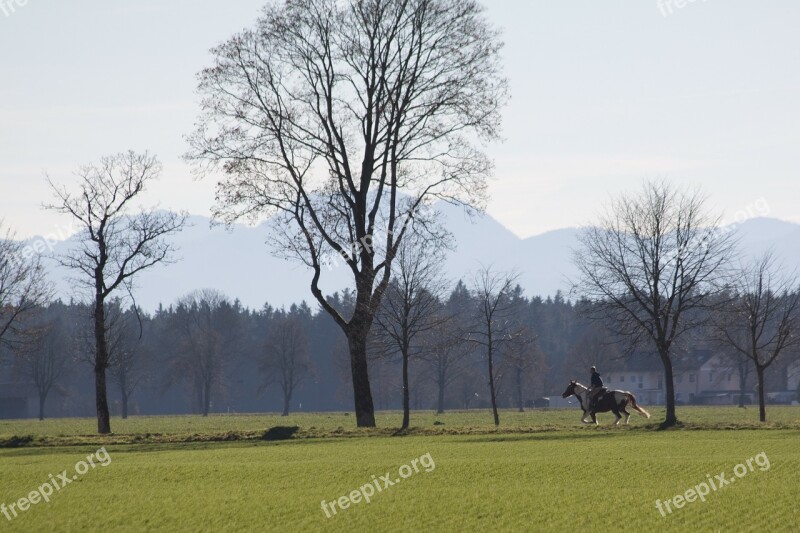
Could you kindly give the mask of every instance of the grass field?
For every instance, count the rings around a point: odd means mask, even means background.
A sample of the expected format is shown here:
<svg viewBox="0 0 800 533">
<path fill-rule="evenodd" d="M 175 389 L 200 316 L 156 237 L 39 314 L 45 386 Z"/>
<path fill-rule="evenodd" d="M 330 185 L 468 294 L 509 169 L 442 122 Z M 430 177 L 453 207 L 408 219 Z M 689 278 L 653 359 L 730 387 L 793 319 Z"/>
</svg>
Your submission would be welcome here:
<svg viewBox="0 0 800 533">
<path fill-rule="evenodd" d="M 94 437 L 94 420 L 0 421 L 0 489 L 0 501 L 9 506 L 65 470 L 77 479 L 9 521 L 0 514 L 0 528 L 16 531 L 172 530 L 349 531 L 572 531 L 588 528 L 612 528 L 622 531 L 672 530 L 677 531 L 797 531 L 800 515 L 796 502 L 800 481 L 800 407 L 769 407 L 767 429 L 757 429 L 757 409 L 681 407 L 682 428 L 666 431 L 655 429 L 662 413 L 653 408 L 653 419 L 632 418 L 629 428 L 583 427 L 575 410 L 501 412 L 502 427 L 494 429 L 489 412 L 412 413 L 413 430 L 403 435 L 394 434 L 401 417 L 398 413 L 380 413 L 377 430 L 355 430 L 353 417 L 345 414 L 302 414 L 285 418 L 270 415 L 143 417 L 112 421 L 113 437 Z M 662 517 L 655 505 L 722 474 L 736 481 Z M 378 482 L 370 503 L 359 501 L 327 518 L 320 502 L 329 502 Z M 104 445 L 111 461 L 77 476 L 74 465 Z M 277 425 L 300 427 L 289 440 L 264 441 L 264 430 Z M 734 467 L 763 452 L 760 462 L 737 479 Z M 388 473 L 392 486 L 377 481 Z"/>
</svg>

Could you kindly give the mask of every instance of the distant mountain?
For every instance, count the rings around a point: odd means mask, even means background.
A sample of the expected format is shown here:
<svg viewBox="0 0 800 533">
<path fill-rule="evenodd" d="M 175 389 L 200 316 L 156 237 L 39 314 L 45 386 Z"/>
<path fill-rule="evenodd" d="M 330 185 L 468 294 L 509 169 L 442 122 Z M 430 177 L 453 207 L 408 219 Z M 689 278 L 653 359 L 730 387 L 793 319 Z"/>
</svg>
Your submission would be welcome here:
<svg viewBox="0 0 800 533">
<path fill-rule="evenodd" d="M 174 239 L 179 249 L 179 261 L 147 271 L 138 278 L 134 293 L 138 304 L 151 311 L 162 302 L 165 306 L 175 302 L 177 298 L 195 289 L 214 288 L 252 308 L 261 308 L 266 302 L 276 307 L 306 300 L 313 305 L 309 287 L 311 271 L 302 265 L 273 257 L 267 245 L 268 224 L 252 227 L 238 224 L 229 230 L 221 226 L 211 226 L 208 217 L 192 216 L 188 227 Z M 447 259 L 445 271 L 453 283 L 458 279 L 470 280 L 474 272 L 482 265 L 502 270 L 515 270 L 520 274 L 519 281 L 527 295 L 554 295 L 558 289 L 566 293 L 569 289 L 568 280 L 576 275 L 570 256 L 577 243 L 578 228 L 560 229 L 522 240 L 490 216 L 469 218 L 460 208 L 444 205 L 439 207 L 444 216 L 446 225 L 455 237 L 457 248 Z M 788 269 L 800 265 L 800 224 L 765 218 L 749 219 L 736 227 L 742 249 L 748 254 L 759 254 L 772 247 Z M 341 264 L 331 270 L 323 270 L 322 289 L 325 294 L 350 286 L 349 270 Z M 65 299 L 78 294 L 68 278 L 70 274 L 56 265 L 49 265 L 58 295 Z M 69 240 L 55 244 L 55 251 L 60 252 L 70 246 Z"/>
</svg>

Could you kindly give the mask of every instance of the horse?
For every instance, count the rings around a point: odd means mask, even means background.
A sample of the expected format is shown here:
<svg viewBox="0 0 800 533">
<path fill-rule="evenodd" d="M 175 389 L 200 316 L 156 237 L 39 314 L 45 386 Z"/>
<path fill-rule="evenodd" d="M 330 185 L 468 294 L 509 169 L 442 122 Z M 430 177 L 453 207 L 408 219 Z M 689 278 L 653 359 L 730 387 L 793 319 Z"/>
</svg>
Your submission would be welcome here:
<svg viewBox="0 0 800 533">
<path fill-rule="evenodd" d="M 577 382 L 572 380 L 567 388 L 562 395 L 562 399 L 574 395 L 578 398 L 581 407 L 584 412 L 582 419 L 583 423 L 593 423 L 597 425 L 596 413 L 612 411 L 617 418 L 613 425 L 618 425 L 621 419 L 620 411 L 626 415 L 625 424 L 628 425 L 631 414 L 625 408 L 629 405 L 641 415 L 650 419 L 650 414 L 644 409 L 638 406 L 636 402 L 635 397 L 631 392 L 615 390 L 607 390 L 603 392 L 599 392 L 596 397 L 594 409 L 589 410 L 587 394 L 588 388 Z M 587 414 L 591 415 L 592 422 L 586 420 Z"/>
</svg>

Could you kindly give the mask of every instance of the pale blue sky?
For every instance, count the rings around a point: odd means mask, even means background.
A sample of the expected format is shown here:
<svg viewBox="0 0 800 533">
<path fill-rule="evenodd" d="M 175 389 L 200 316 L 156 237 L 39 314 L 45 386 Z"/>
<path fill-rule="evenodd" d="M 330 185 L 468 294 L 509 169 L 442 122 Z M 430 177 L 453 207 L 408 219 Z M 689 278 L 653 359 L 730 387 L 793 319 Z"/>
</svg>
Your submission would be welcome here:
<svg viewBox="0 0 800 533">
<path fill-rule="evenodd" d="M 489 149 L 497 163 L 489 212 L 521 237 L 590 222 L 608 196 L 637 187 L 642 178 L 664 177 L 677 183 L 702 186 L 731 219 L 739 211 L 759 204 L 759 214 L 800 222 L 800 1 L 700 0 L 689 2 L 646 0 L 485 0 L 490 18 L 504 29 L 506 72 L 511 81 L 512 101 L 505 113 L 504 142 Z M 32 0 L 7 15 L 0 8 L 0 215 L 23 236 L 52 233 L 66 220 L 38 208 L 48 196 L 44 172 L 62 181 L 79 165 L 128 148 L 154 151 L 166 165 L 162 181 L 149 192 L 146 202 L 206 215 L 213 200 L 214 181 L 195 182 L 180 156 L 187 149 L 182 136 L 190 132 L 196 115 L 195 73 L 210 63 L 207 49 L 255 21 L 263 0 L 208 1 Z"/>
</svg>

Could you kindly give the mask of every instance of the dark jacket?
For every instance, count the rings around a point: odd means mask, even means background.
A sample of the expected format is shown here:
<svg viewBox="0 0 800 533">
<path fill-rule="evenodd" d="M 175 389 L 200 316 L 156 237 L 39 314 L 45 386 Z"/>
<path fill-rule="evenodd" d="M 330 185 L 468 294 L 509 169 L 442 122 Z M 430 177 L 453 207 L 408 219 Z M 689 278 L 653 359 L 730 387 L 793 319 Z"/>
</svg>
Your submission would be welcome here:
<svg viewBox="0 0 800 533">
<path fill-rule="evenodd" d="M 591 376 L 591 386 L 594 388 L 599 388 L 604 386 L 603 382 L 599 373 L 598 372 L 594 372 Z"/>
</svg>

